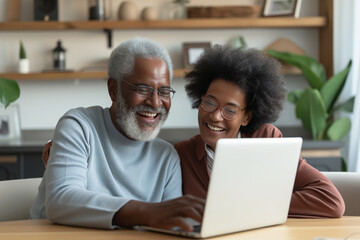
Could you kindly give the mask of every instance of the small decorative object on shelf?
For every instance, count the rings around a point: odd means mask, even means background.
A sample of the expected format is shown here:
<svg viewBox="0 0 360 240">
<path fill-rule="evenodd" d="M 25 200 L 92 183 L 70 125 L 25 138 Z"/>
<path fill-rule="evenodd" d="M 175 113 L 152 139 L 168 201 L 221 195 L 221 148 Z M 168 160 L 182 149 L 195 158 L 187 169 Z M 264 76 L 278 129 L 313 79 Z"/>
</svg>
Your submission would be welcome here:
<svg viewBox="0 0 360 240">
<path fill-rule="evenodd" d="M 40 21 L 57 21 L 58 19 L 58 0 L 34 0 L 34 19 Z"/>
<path fill-rule="evenodd" d="M 66 50 L 64 49 L 60 40 L 57 41 L 57 45 L 53 50 L 53 66 L 55 70 L 64 70 L 66 69 L 65 60 L 65 54 Z"/>
<path fill-rule="evenodd" d="M 247 48 L 247 44 L 243 36 L 237 36 L 233 38 L 228 42 L 228 46 L 233 49 L 238 49 L 245 50 Z"/>
<path fill-rule="evenodd" d="M 104 0 L 89 0 L 89 20 L 105 20 L 105 9 Z"/>
<path fill-rule="evenodd" d="M 141 15 L 141 19 L 144 20 L 156 20 L 158 18 L 158 14 L 155 8 L 151 7 L 147 7 L 143 9 Z"/>
<path fill-rule="evenodd" d="M 19 72 L 22 73 L 29 73 L 29 61 L 26 57 L 26 54 L 25 49 L 23 45 L 22 41 L 20 41 L 20 45 L 19 58 Z"/>
<path fill-rule="evenodd" d="M 174 15 L 170 18 L 179 19 L 183 19 L 187 18 L 187 9 L 186 4 L 190 2 L 189 0 L 174 0 L 173 3 L 174 3 L 174 7 L 172 15 Z"/>
<path fill-rule="evenodd" d="M 131 1 L 125 1 L 121 3 L 119 8 L 118 15 L 119 20 L 137 20 L 138 18 L 138 12 L 137 7 L 135 3 Z"/>
<path fill-rule="evenodd" d="M 297 12 L 297 16 L 298 18 L 301 2 L 302 1 L 296 0 L 265 0 L 263 6 L 263 10 L 262 15 L 263 17 L 284 16 L 295 16 L 295 12 Z"/>
<path fill-rule="evenodd" d="M 210 48 L 211 47 L 211 43 L 209 42 L 194 42 L 190 43 L 183 43 L 183 60 L 184 68 L 187 69 L 191 69 L 193 65 L 200 56 L 205 50 L 206 48 Z"/>
</svg>

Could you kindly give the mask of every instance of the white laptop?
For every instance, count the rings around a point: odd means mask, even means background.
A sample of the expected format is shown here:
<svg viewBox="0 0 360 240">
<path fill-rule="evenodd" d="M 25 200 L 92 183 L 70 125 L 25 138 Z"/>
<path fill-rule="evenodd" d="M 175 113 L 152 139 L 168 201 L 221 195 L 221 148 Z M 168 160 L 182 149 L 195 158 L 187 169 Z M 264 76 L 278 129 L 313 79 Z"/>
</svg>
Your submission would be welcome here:
<svg viewBox="0 0 360 240">
<path fill-rule="evenodd" d="M 281 224 L 286 221 L 289 209 L 302 143 L 302 138 L 242 138 L 238 139 L 221 139 L 217 142 L 214 162 L 208 190 L 205 209 L 201 226 L 194 226 L 195 231 L 190 233 L 177 228 L 171 230 L 167 230 L 148 227 L 142 227 L 148 230 L 153 230 L 168 233 L 197 238 L 204 238 L 274 225 Z"/>
</svg>

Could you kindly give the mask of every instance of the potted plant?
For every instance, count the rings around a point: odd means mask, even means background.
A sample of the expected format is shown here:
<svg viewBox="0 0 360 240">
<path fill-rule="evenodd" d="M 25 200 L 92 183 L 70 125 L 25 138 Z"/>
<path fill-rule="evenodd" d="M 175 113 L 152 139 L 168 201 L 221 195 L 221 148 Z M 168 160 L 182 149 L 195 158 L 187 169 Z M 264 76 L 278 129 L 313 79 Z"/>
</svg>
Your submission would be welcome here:
<svg viewBox="0 0 360 240">
<path fill-rule="evenodd" d="M 292 103 L 296 105 L 296 117 L 301 119 L 304 128 L 310 131 L 312 136 L 313 140 L 324 140 L 339 141 L 345 137 L 349 132 L 351 127 L 351 122 L 348 117 L 336 118 L 335 115 L 338 111 L 352 112 L 355 97 L 350 97 L 347 101 L 337 104 L 337 100 L 346 82 L 352 63 L 351 59 L 344 69 L 327 80 L 323 66 L 316 60 L 308 56 L 294 54 L 287 52 L 280 52 L 273 50 L 267 50 L 268 54 L 282 61 L 298 67 L 302 72 L 311 87 L 302 90 L 298 89 L 289 93 L 288 100 Z"/>
<path fill-rule="evenodd" d="M 29 73 L 29 60 L 27 59 L 25 49 L 23 45 L 22 41 L 20 41 L 19 59 L 19 72 L 22 73 Z"/>
<path fill-rule="evenodd" d="M 5 109 L 6 109 L 11 102 L 13 102 L 19 98 L 20 94 L 20 90 L 18 85 L 16 81 L 11 79 L 1 78 L 0 79 L 0 103 L 4 105 Z"/>
</svg>

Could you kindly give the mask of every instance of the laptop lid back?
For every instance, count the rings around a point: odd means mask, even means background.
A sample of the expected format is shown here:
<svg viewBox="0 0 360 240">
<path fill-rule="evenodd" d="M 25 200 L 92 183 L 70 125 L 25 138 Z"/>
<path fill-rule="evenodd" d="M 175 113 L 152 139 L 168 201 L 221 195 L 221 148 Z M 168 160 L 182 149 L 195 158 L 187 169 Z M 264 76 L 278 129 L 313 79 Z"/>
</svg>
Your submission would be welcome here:
<svg viewBox="0 0 360 240">
<path fill-rule="evenodd" d="M 302 142 L 301 138 L 242 138 L 238 139 L 219 139 L 216 146 L 215 158 L 207 195 L 206 203 L 201 232 L 202 238 L 235 232 L 268 226 L 284 223 L 287 217 L 296 173 L 301 149 Z"/>
</svg>

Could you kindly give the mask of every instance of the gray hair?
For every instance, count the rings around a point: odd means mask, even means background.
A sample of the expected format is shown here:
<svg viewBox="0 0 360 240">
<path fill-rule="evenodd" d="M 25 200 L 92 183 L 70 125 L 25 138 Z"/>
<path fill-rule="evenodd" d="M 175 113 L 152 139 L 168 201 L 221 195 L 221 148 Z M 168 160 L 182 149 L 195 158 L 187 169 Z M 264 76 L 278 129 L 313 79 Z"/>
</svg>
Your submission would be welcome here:
<svg viewBox="0 0 360 240">
<path fill-rule="evenodd" d="M 108 68 L 108 77 L 115 79 L 118 83 L 125 78 L 133 73 L 134 69 L 135 59 L 139 57 L 142 58 L 148 58 L 153 59 L 155 58 L 163 60 L 167 65 L 169 73 L 170 83 L 173 76 L 173 69 L 171 59 L 167 51 L 164 47 L 157 43 L 147 38 L 136 37 L 128 40 L 122 43 L 111 52 Z"/>
</svg>

